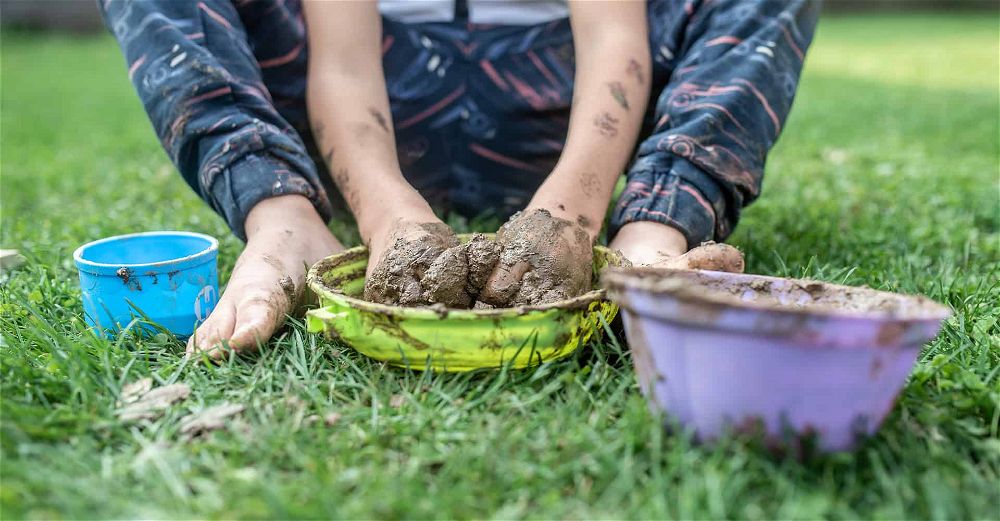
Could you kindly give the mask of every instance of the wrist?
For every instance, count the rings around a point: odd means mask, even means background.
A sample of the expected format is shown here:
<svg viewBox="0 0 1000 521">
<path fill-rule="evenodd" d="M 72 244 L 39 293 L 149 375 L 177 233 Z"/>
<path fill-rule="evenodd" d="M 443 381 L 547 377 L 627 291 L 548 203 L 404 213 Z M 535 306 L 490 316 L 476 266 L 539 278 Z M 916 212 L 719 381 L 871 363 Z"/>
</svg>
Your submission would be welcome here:
<svg viewBox="0 0 1000 521">
<path fill-rule="evenodd" d="M 526 209 L 543 208 L 549 211 L 553 216 L 570 221 L 585 229 L 590 236 L 592 242 L 596 241 L 603 226 L 605 212 L 607 207 L 606 200 L 596 197 L 592 197 L 570 190 L 546 190 L 544 186 L 535 194 Z"/>
<path fill-rule="evenodd" d="M 668 258 L 678 256 L 687 252 L 687 239 L 681 231 L 670 225 L 652 221 L 633 221 L 622 226 L 609 247 L 621 251 L 628 258 L 634 262 L 640 259 L 641 264 L 652 263 L 647 259 L 658 258 Z"/>
<path fill-rule="evenodd" d="M 329 229 L 326 223 L 306 197 L 299 195 L 283 195 L 262 200 L 252 208 L 246 219 L 247 242 L 248 248 L 256 244 L 268 248 L 280 248 L 288 259 L 296 257 L 301 261 L 294 266 L 285 264 L 285 269 L 297 269 L 303 265 L 309 265 L 334 252 L 344 248 Z"/>
<path fill-rule="evenodd" d="M 371 246 L 372 240 L 381 237 L 388 235 L 394 224 L 399 221 L 432 222 L 439 220 L 428 203 L 422 198 L 418 192 L 408 185 L 384 192 L 378 196 L 361 201 L 355 215 L 358 225 L 359 232 L 364 243 Z"/>
<path fill-rule="evenodd" d="M 312 228 L 321 228 L 326 230 L 326 224 L 314 207 L 309 199 L 302 195 L 292 194 L 267 198 L 260 201 L 249 210 L 245 223 L 245 228 L 248 240 L 268 234 L 275 230 L 288 228 L 288 222 L 294 222 L 298 225 L 306 225 Z"/>
</svg>

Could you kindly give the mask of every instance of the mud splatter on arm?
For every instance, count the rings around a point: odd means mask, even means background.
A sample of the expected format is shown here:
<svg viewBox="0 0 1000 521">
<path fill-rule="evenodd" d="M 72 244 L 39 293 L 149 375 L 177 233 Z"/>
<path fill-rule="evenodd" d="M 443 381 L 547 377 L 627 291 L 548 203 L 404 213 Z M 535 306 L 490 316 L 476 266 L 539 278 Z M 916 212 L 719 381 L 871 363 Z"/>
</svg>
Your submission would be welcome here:
<svg viewBox="0 0 1000 521">
<path fill-rule="evenodd" d="M 317 144 L 339 189 L 356 217 L 362 238 L 369 245 L 375 233 L 383 233 L 387 223 L 413 213 L 414 208 L 430 211 L 426 203 L 402 176 L 394 133 L 380 50 L 382 41 L 381 20 L 376 4 L 369 2 L 332 2 L 315 1 L 302 3 L 308 27 L 309 53 L 307 80 L 307 95 L 308 113 L 314 129 L 324 129 L 317 136 Z"/>
<path fill-rule="evenodd" d="M 615 81 L 606 83 L 613 98 L 617 104 L 627 111 L 629 110 L 629 105 L 625 89 L 620 81 Z"/>
<path fill-rule="evenodd" d="M 369 107 L 368 111 L 369 113 L 380 128 L 384 131 L 388 133 L 390 130 L 386 116 L 379 110 L 373 107 Z"/>
<path fill-rule="evenodd" d="M 644 2 L 618 2 L 609 10 L 607 1 L 570 2 L 570 15 L 576 54 L 575 88 L 566 143 L 559 161 L 531 202 L 529 206 L 547 208 L 555 215 L 583 227 L 594 237 L 598 236 L 616 180 L 622 174 L 635 146 L 649 94 L 649 82 L 651 62 Z"/>
<path fill-rule="evenodd" d="M 619 119 L 614 117 L 609 112 L 605 111 L 594 117 L 593 124 L 601 135 L 609 139 L 617 137 L 618 133 Z"/>
<path fill-rule="evenodd" d="M 645 75 L 643 68 L 635 58 L 630 58 L 627 65 L 626 74 L 640 85 L 645 85 L 646 82 Z"/>
</svg>

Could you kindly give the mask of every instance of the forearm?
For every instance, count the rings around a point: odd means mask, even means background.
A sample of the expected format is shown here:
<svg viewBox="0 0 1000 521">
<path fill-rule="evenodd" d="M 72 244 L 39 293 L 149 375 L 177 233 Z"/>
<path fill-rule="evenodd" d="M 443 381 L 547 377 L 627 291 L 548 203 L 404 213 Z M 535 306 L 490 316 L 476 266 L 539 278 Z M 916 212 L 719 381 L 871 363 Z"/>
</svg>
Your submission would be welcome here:
<svg viewBox="0 0 1000 521">
<path fill-rule="evenodd" d="M 386 97 L 384 83 L 351 75 L 330 72 L 310 75 L 308 91 L 308 104 L 311 122 L 318 145 L 334 181 L 343 195 L 356 219 L 362 236 L 366 242 L 393 210 L 416 207 L 430 211 L 423 199 L 405 180 L 399 167 Z"/>
<path fill-rule="evenodd" d="M 307 100 L 311 124 L 319 148 L 336 184 L 356 217 L 362 237 L 367 242 L 397 211 L 433 215 L 428 205 L 403 177 L 398 163 L 391 117 L 379 50 L 381 30 L 380 23 L 374 4 L 364 3 L 347 4 L 323 2 L 307 2 L 304 9 L 310 26 L 310 45 L 313 50 L 309 65 Z M 345 35 L 345 27 L 351 27 L 353 32 Z"/>
<path fill-rule="evenodd" d="M 617 19 L 595 21 L 592 11 L 602 9 L 603 3 L 589 2 L 583 7 L 573 6 L 572 19 L 576 52 L 576 71 L 574 97 L 567 139 L 560 160 L 535 197 L 532 204 L 566 212 L 563 216 L 582 224 L 594 238 L 599 233 L 604 214 L 616 182 L 628 162 L 639 132 L 649 93 L 650 61 L 647 38 L 644 2 L 617 4 L 615 11 Z"/>
<path fill-rule="evenodd" d="M 246 239 L 244 224 L 248 213 L 258 202 L 270 197 L 293 194 L 306 196 L 323 219 L 329 218 L 331 211 L 328 198 L 302 141 L 261 89 L 262 81 L 258 64 L 254 59 L 238 12 L 229 0 L 207 0 L 197 3 L 162 0 L 139 2 L 100 2 L 99 6 L 107 25 L 118 41 L 126 58 L 129 76 L 165 150 L 189 185 L 224 218 L 237 236 Z"/>
</svg>

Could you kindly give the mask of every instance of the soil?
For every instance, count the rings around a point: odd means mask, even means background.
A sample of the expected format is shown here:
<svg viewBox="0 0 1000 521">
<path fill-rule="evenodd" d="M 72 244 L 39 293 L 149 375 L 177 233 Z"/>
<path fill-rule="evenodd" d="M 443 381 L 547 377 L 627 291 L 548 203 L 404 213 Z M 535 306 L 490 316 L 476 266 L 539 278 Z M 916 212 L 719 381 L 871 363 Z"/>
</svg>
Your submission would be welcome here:
<svg viewBox="0 0 1000 521">
<path fill-rule="evenodd" d="M 479 300 L 497 308 L 545 304 L 578 296 L 589 290 L 592 284 L 592 243 L 585 229 L 567 220 L 552 216 L 547 210 L 537 209 L 527 213 L 519 212 L 500 228 L 497 234 L 497 241 L 501 252 L 493 285 L 481 293 Z"/>
<path fill-rule="evenodd" d="M 420 281 L 420 285 L 424 292 L 424 299 L 430 303 L 439 303 L 451 308 L 468 308 L 473 300 L 466 289 L 469 272 L 466 250 L 463 246 L 454 246 L 443 251 L 433 262 Z"/>
<path fill-rule="evenodd" d="M 284 276 L 279 280 L 279 284 L 287 298 L 290 306 L 294 307 L 297 299 L 296 292 L 296 286 L 294 280 L 289 276 Z"/>
<path fill-rule="evenodd" d="M 436 260 L 446 250 L 459 245 L 459 240 L 448 226 L 442 223 L 425 223 L 398 231 L 392 242 L 392 246 L 386 250 L 366 282 L 365 295 L 366 300 L 390 305 L 417 306 L 427 305 L 432 303 L 421 282 Z M 442 277 L 447 276 L 440 271 L 447 271 L 448 266 L 438 266 L 428 285 L 435 285 L 434 277 Z"/>
<path fill-rule="evenodd" d="M 493 272 L 500 256 L 500 246 L 493 240 L 481 234 L 475 234 L 471 240 L 465 244 L 469 269 L 467 287 L 469 294 L 478 296 Z"/>
<path fill-rule="evenodd" d="M 719 244 L 712 241 L 708 241 L 680 256 L 686 264 L 686 269 L 696 269 L 740 273 L 744 272 L 744 259 L 738 250 L 731 246 L 724 244 Z"/>
<path fill-rule="evenodd" d="M 843 312 L 858 314 L 876 313 L 891 316 L 918 316 L 933 312 L 937 305 L 925 297 L 904 295 L 875 290 L 865 287 L 851 287 L 804 279 L 758 278 L 753 280 L 717 278 L 693 272 L 656 270 L 658 269 L 630 269 L 624 277 L 612 275 L 609 280 L 611 286 L 622 284 L 642 288 L 653 293 L 668 293 L 684 300 L 699 301 L 712 301 L 735 306 L 747 304 L 760 308 L 792 309 L 818 313 Z"/>
<path fill-rule="evenodd" d="M 477 296 L 485 284 L 497 263 L 499 256 L 499 247 L 496 242 L 481 234 L 474 235 L 471 240 L 462 245 L 448 226 L 438 223 L 420 224 L 420 230 L 407 236 L 397 238 L 374 270 L 365 287 L 365 300 L 391 305 L 414 306 L 442 305 L 446 308 L 457 309 L 467 309 L 473 307 Z"/>
<path fill-rule="evenodd" d="M 478 233 L 462 245 L 449 227 L 440 223 L 424 223 L 419 229 L 400 232 L 374 269 L 366 284 L 364 296 L 366 300 L 389 305 L 414 306 L 441 306 L 451 309 L 488 309 L 538 305 L 575 297 L 592 288 L 592 244 L 586 231 L 572 222 L 554 217 L 547 210 L 536 210 L 529 213 L 518 213 L 499 230 L 496 241 Z M 494 285 L 484 292 L 492 275 Z M 503 275 L 494 276 L 494 270 Z"/>
</svg>

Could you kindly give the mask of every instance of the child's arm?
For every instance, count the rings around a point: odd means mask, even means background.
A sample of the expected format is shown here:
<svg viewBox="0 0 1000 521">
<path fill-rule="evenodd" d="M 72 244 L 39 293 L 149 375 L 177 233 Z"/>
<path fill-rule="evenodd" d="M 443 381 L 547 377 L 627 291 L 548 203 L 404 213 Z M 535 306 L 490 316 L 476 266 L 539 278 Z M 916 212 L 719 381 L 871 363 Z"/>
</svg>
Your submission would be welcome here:
<svg viewBox="0 0 1000 521">
<path fill-rule="evenodd" d="M 381 22 L 376 2 L 343 2 L 309 1 L 304 4 L 310 50 L 307 85 L 307 105 L 315 139 L 334 180 L 355 217 L 362 238 L 370 249 L 365 298 L 384 303 L 419 304 L 423 296 L 419 285 L 427 259 L 419 259 L 421 254 L 433 260 L 454 239 L 452 230 L 439 220 L 425 200 L 403 177 L 398 160 L 381 56 Z M 398 266 L 405 267 L 400 274 Z"/>
<path fill-rule="evenodd" d="M 655 93 L 655 128 L 639 145 L 637 156 L 628 173 L 628 183 L 612 214 L 610 234 L 616 237 L 611 245 L 636 264 L 658 264 L 708 240 L 722 241 L 734 230 L 742 208 L 759 196 L 766 155 L 779 136 L 791 108 L 806 51 L 812 39 L 821 5 L 815 0 L 718 0 L 699 3 L 689 10 L 679 2 L 663 2 L 650 7 L 651 27 L 683 28 L 657 31 L 652 37 L 657 72 L 669 72 L 669 79 L 663 91 Z"/>
<path fill-rule="evenodd" d="M 545 208 L 555 215 L 579 224 L 585 228 L 593 241 L 600 231 L 612 192 L 631 155 L 640 129 L 650 90 L 650 60 L 645 1 L 610 2 L 570 1 L 570 18 L 575 48 L 576 68 L 573 100 L 567 140 L 557 165 L 532 199 L 529 208 Z"/>
<path fill-rule="evenodd" d="M 651 77 L 645 1 L 606 2 L 582 0 L 570 2 L 570 18 L 576 54 L 575 85 L 567 139 L 560 158 L 552 172 L 533 197 L 526 211 L 512 219 L 497 235 L 505 253 L 480 297 L 485 302 L 496 305 L 519 293 L 522 278 L 530 271 L 543 272 L 541 284 L 550 286 L 549 295 L 572 296 L 588 286 L 592 259 L 592 245 L 599 234 L 614 186 L 629 160 L 640 129 L 649 94 Z M 543 209 L 569 223 L 539 219 L 535 209 Z M 516 230 L 520 236 L 508 238 Z"/>
<path fill-rule="evenodd" d="M 128 64 L 128 75 L 166 152 L 189 185 L 226 221 L 236 236 L 247 241 L 246 219 L 252 208 L 263 200 L 285 195 L 298 195 L 308 198 L 322 222 L 330 218 L 332 210 L 319 175 L 300 137 L 264 94 L 262 70 L 258 60 L 275 57 L 254 55 L 235 4 L 227 0 L 180 1 L 172 0 L 147 0 L 139 2 L 97 2 L 106 24 L 118 41 Z M 293 37 L 277 39 L 271 50 L 293 57 L 292 61 L 268 71 L 295 71 L 298 58 Z"/>
<path fill-rule="evenodd" d="M 397 221 L 434 222 L 438 220 L 428 204 L 404 179 L 397 158 L 392 121 L 382 66 L 381 49 L 381 20 L 375 2 L 340 2 L 306 1 L 304 10 L 309 30 L 309 58 L 307 100 L 310 119 L 317 144 L 337 185 L 354 214 L 363 240 L 375 249 Z"/>
</svg>

